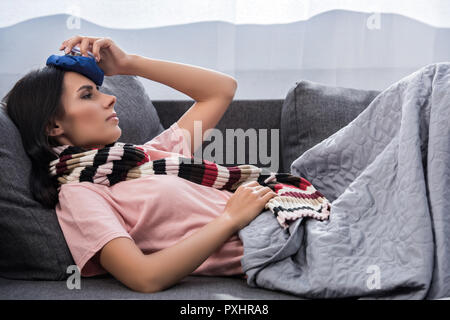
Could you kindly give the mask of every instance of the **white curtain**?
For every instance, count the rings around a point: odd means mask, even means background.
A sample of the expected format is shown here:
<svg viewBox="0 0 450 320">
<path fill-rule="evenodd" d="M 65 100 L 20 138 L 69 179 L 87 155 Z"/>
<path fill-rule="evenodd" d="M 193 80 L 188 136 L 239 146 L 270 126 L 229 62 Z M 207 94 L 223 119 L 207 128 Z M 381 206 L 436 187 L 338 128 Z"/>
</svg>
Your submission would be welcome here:
<svg viewBox="0 0 450 320">
<path fill-rule="evenodd" d="M 112 37 L 125 51 L 150 57 L 201 66 L 229 74 L 237 79 L 239 86 L 235 99 L 284 99 L 287 92 L 296 82 L 304 79 L 336 86 L 381 90 L 410 73 L 430 63 L 450 61 L 450 0 L 378 0 L 317 1 L 311 0 L 229 0 L 215 1 L 199 0 L 105 1 L 34 1 L 2 0 L 0 6 L 0 95 L 4 95 L 14 81 L 30 69 L 44 64 L 49 54 L 57 54 L 59 45 L 63 40 L 76 34 Z M 158 83 L 142 79 L 152 99 L 189 99 L 185 95 Z"/>
</svg>

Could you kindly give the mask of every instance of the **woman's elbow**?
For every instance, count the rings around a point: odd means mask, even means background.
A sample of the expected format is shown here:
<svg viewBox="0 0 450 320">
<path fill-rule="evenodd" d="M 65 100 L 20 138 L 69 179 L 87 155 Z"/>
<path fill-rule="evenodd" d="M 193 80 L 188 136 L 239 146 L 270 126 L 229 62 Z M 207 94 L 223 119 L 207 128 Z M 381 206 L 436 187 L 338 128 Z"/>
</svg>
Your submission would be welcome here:
<svg viewBox="0 0 450 320">
<path fill-rule="evenodd" d="M 233 98 L 237 89 L 238 85 L 237 81 L 233 78 L 230 80 L 232 80 L 231 83 L 231 90 L 232 96 Z"/>
<path fill-rule="evenodd" d="M 229 78 L 228 82 L 227 80 L 227 85 L 223 87 L 223 92 L 225 97 L 229 99 L 233 99 L 238 86 L 237 82 L 234 78 L 230 77 Z"/>
<path fill-rule="evenodd" d="M 142 281 L 142 282 L 132 287 L 130 285 L 130 289 L 142 293 L 156 293 L 164 290 L 157 285 L 157 284 L 152 281 Z"/>
<path fill-rule="evenodd" d="M 149 294 L 150 293 L 156 293 L 161 291 L 161 290 L 151 286 L 144 286 L 146 285 L 133 289 L 132 287 L 132 290 L 136 291 L 136 292 Z"/>
</svg>

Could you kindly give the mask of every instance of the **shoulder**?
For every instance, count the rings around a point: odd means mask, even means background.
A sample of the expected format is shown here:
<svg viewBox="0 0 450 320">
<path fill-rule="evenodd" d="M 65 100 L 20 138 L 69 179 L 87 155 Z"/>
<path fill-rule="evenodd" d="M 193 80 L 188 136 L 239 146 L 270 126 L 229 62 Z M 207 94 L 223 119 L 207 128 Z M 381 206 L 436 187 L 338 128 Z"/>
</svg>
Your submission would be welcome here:
<svg viewBox="0 0 450 320">
<path fill-rule="evenodd" d="M 107 186 L 90 182 L 85 181 L 83 182 L 70 183 L 62 184 L 60 187 L 59 193 L 78 192 L 98 192 L 104 188 L 107 188 Z"/>
<path fill-rule="evenodd" d="M 191 145 L 190 136 L 186 130 L 181 128 L 177 122 L 174 122 L 173 124 L 151 140 L 145 143 L 143 146 L 147 152 L 154 150 L 162 151 L 171 153 L 180 154 L 184 156 L 191 157 L 192 155 L 190 151 L 191 150 L 190 143 Z"/>
<path fill-rule="evenodd" d="M 109 187 L 104 185 L 87 182 L 79 182 L 75 183 L 62 184 L 58 193 L 59 203 L 75 203 L 80 206 L 84 206 L 87 204 L 97 204 L 101 203 L 105 204 L 107 202 L 104 196 L 105 190 L 104 189 Z"/>
</svg>

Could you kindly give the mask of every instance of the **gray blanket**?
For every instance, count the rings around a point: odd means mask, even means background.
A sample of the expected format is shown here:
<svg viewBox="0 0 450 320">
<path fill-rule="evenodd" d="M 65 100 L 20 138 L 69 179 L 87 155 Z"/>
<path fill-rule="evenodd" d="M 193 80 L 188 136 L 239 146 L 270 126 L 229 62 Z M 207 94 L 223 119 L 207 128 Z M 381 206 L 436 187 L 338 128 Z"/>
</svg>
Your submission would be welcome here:
<svg viewBox="0 0 450 320">
<path fill-rule="evenodd" d="M 395 83 L 380 93 L 364 111 L 347 126 L 301 155 L 291 166 L 291 173 L 305 177 L 332 202 L 330 220 L 321 222 L 313 219 L 296 220 L 287 230 L 282 230 L 271 212 L 265 210 L 238 234 L 244 245 L 244 255 L 241 261 L 250 286 L 282 291 L 308 298 L 333 298 L 356 297 L 364 299 L 432 299 L 450 296 L 450 63 L 438 63 L 426 66 Z"/>
</svg>

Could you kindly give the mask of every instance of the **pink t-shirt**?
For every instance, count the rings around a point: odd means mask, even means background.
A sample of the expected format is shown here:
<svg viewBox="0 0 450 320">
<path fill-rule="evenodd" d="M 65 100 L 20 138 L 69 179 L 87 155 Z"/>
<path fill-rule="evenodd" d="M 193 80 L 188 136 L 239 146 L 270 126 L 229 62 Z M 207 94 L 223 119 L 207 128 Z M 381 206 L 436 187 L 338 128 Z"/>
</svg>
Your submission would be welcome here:
<svg viewBox="0 0 450 320">
<path fill-rule="evenodd" d="M 59 202 L 56 208 L 57 217 L 67 243 L 75 262 L 80 269 L 82 276 L 91 276 L 108 273 L 99 263 L 99 253 L 103 246 L 113 239 L 120 237 L 131 238 L 146 255 L 174 245 L 181 240 L 191 235 L 203 226 L 222 214 L 227 201 L 233 194 L 229 191 L 202 185 L 174 175 L 151 175 L 141 178 L 120 182 L 110 187 L 88 182 L 62 184 L 59 194 Z M 236 233 L 191 274 L 198 275 L 243 275 L 240 261 L 243 254 L 243 244 Z M 151 161 L 174 155 L 191 156 L 190 146 L 181 129 L 176 122 L 143 146 Z"/>
</svg>

